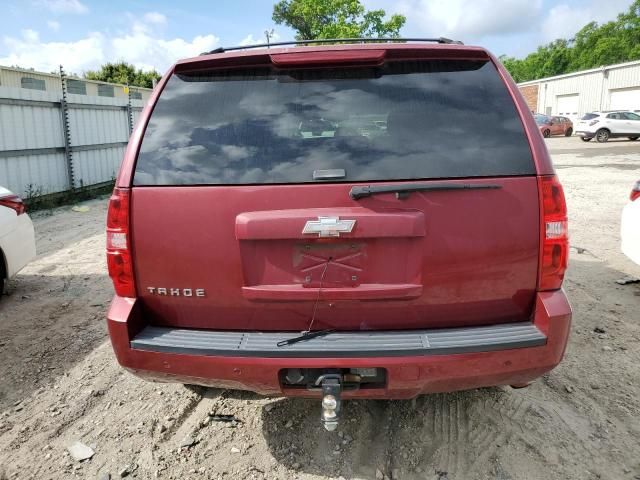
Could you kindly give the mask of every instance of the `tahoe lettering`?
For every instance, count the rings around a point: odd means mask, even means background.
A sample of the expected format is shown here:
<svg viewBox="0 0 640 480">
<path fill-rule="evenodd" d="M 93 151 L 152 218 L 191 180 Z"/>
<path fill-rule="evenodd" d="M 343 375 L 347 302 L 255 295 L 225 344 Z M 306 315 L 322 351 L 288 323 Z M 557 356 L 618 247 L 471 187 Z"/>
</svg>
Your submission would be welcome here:
<svg viewBox="0 0 640 480">
<path fill-rule="evenodd" d="M 147 287 L 148 292 L 153 295 L 171 296 L 194 297 L 205 297 L 206 295 L 205 289 L 199 288 L 177 288 L 155 287 Z"/>
</svg>

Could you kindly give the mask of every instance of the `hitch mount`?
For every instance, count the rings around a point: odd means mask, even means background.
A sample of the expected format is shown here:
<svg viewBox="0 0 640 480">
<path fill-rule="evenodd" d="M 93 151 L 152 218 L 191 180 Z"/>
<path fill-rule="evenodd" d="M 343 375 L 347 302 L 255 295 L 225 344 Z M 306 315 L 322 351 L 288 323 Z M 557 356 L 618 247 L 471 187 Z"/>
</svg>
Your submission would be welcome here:
<svg viewBox="0 0 640 480">
<path fill-rule="evenodd" d="M 330 373 L 319 376 L 316 382 L 316 386 L 320 386 L 322 391 L 322 399 L 321 420 L 324 426 L 327 431 L 332 431 L 336 430 L 340 418 L 342 402 L 341 400 L 342 384 L 342 378 L 340 374 L 336 373 Z"/>
</svg>

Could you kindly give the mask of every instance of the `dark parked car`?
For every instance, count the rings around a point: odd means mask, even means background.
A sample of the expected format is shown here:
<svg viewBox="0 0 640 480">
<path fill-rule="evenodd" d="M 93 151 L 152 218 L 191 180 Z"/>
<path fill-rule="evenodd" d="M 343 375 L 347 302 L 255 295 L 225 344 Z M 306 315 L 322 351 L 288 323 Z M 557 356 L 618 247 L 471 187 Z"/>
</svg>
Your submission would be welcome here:
<svg viewBox="0 0 640 480">
<path fill-rule="evenodd" d="M 270 395 L 302 396 L 322 399 L 322 421 L 329 430 L 336 427 L 344 398 L 404 399 L 423 394 L 498 385 L 523 386 L 555 367 L 563 359 L 572 313 L 562 286 L 568 256 L 567 219 L 564 195 L 544 143 L 518 89 L 502 65 L 484 49 L 442 39 L 432 43 L 365 43 L 266 49 L 221 50 L 177 62 L 162 79 L 141 116 L 127 149 L 110 202 L 107 225 L 107 259 L 115 293 L 108 315 L 109 334 L 119 363 L 125 368 L 147 379 L 249 390 Z M 300 135 L 301 126 L 312 126 L 312 135 Z"/>
</svg>

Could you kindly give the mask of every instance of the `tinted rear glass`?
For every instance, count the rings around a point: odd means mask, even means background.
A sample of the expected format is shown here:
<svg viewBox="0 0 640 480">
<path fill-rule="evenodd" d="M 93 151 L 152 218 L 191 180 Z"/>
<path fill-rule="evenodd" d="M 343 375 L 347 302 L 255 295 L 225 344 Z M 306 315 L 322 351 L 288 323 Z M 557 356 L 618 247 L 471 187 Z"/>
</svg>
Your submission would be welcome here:
<svg viewBox="0 0 640 480">
<path fill-rule="evenodd" d="M 599 114 L 590 113 L 586 113 L 581 119 L 582 120 L 589 120 L 600 117 L 599 116 Z"/>
<path fill-rule="evenodd" d="M 540 125 L 546 124 L 550 122 L 551 120 L 551 118 L 547 116 L 543 115 L 534 115 L 534 118 L 537 124 Z"/>
<path fill-rule="evenodd" d="M 535 174 L 530 149 L 513 102 L 493 64 L 481 61 L 394 62 L 378 68 L 284 70 L 262 69 L 203 72 L 173 75 L 165 87 L 149 121 L 138 158 L 134 180 L 134 185 L 252 184 L 313 182 L 314 170 L 344 169 L 347 175 L 334 181 L 367 181 Z"/>
</svg>

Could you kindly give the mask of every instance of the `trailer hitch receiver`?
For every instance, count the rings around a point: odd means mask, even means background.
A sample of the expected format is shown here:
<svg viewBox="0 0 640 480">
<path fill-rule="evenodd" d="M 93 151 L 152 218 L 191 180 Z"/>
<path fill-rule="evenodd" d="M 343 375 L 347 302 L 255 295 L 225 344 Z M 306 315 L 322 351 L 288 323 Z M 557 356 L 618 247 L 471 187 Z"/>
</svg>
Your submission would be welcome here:
<svg viewBox="0 0 640 480">
<path fill-rule="evenodd" d="M 337 428 L 341 412 L 341 397 L 342 387 L 340 374 L 326 374 L 320 376 L 316 381 L 316 385 L 321 387 L 322 391 L 322 401 L 321 420 L 326 430 L 333 431 Z"/>
</svg>

